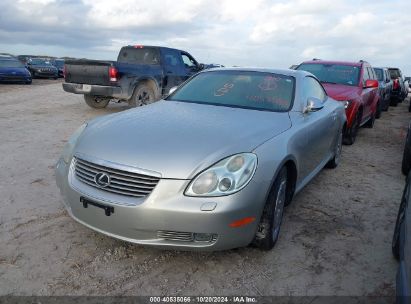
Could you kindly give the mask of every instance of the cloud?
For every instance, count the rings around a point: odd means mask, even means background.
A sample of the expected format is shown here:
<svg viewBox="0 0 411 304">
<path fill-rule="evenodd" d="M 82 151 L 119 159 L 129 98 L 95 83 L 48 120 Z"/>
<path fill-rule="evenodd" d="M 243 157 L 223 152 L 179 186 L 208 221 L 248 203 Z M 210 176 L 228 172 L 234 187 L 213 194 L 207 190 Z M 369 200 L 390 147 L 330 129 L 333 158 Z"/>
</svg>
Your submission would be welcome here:
<svg viewBox="0 0 411 304">
<path fill-rule="evenodd" d="M 410 50 L 411 32 L 405 27 L 409 22 L 409 16 L 403 13 L 410 10 L 408 0 L 383 1 L 379 0 L 336 0 L 331 2 L 324 0 L 259 0 L 248 2 L 229 0 L 154 0 L 150 1 L 104 0 L 100 1 L 86 0 L 1 0 L 0 6 L 0 51 L 20 53 L 31 53 L 36 52 L 102 59 L 115 59 L 121 45 L 136 44 L 164 45 L 187 50 L 200 61 L 232 65 L 286 67 L 314 57 L 327 59 L 354 60 L 364 59 L 376 65 L 401 66 L 406 74 L 411 74 Z"/>
</svg>

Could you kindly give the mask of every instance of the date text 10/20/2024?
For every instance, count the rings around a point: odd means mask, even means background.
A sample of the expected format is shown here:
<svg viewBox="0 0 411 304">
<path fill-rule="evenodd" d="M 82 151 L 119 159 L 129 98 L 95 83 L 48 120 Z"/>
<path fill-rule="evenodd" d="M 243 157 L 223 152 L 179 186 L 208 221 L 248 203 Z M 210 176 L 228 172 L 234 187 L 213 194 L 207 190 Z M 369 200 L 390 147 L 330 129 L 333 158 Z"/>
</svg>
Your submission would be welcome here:
<svg viewBox="0 0 411 304">
<path fill-rule="evenodd" d="M 256 297 L 240 296 L 233 296 L 229 297 L 223 296 L 196 296 L 192 297 L 188 296 L 160 296 L 158 297 L 150 297 L 150 303 L 256 303 L 257 301 Z"/>
</svg>

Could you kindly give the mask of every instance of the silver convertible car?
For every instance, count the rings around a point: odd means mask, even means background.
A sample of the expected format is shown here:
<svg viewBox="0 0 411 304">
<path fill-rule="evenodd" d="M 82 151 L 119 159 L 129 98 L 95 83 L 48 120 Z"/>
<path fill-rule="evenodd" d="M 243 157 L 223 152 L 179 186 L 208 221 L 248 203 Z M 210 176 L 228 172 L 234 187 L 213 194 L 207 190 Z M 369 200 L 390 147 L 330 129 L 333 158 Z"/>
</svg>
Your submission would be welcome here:
<svg viewBox="0 0 411 304">
<path fill-rule="evenodd" d="M 322 86 L 312 74 L 303 71 L 241 68 L 210 69 L 198 73 L 174 91 L 164 100 L 142 107 L 97 118 L 80 127 L 69 140 L 56 166 L 56 178 L 69 214 L 78 222 L 94 230 L 115 238 L 138 244 L 177 249 L 220 250 L 252 245 L 268 250 L 273 247 L 279 236 L 284 207 L 291 202 L 293 195 L 299 191 L 325 166 L 335 168 L 340 160 L 342 136 L 346 121 L 344 105 L 328 97 Z"/>
</svg>

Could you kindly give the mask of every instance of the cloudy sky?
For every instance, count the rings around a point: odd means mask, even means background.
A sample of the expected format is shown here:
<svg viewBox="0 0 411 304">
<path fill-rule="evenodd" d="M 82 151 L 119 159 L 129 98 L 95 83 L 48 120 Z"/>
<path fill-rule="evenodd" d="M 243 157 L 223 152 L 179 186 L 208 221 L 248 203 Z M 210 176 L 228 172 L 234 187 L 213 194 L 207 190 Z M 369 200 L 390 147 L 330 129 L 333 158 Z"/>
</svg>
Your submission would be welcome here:
<svg viewBox="0 0 411 304">
<path fill-rule="evenodd" d="M 411 3 L 407 0 L 255 0 L 251 1 L 229 0 L 152 0 L 148 1 L 106 0 L 0 0 L 0 52 L 10 52 L 16 54 L 45 54 L 57 56 L 71 56 L 98 59 L 115 59 L 121 45 L 140 44 L 170 46 L 186 50 L 203 63 L 220 63 L 226 65 L 286 67 L 314 57 L 325 59 L 354 60 L 365 59 L 373 65 L 398 66 L 403 69 L 404 74 L 411 75 Z"/>
</svg>

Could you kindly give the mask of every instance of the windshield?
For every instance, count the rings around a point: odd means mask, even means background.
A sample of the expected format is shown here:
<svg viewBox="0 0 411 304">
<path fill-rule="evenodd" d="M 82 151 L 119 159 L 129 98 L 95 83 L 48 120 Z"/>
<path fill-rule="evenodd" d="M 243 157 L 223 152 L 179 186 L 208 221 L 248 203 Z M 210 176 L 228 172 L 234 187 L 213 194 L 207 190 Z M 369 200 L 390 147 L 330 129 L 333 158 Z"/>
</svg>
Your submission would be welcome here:
<svg viewBox="0 0 411 304">
<path fill-rule="evenodd" d="M 160 59 L 159 53 L 157 48 L 139 48 L 125 47 L 127 48 L 122 48 L 120 52 L 118 57 L 118 61 L 121 62 L 133 64 L 159 65 Z"/>
<path fill-rule="evenodd" d="M 30 62 L 32 65 L 51 65 L 51 63 L 50 62 L 43 59 L 31 59 Z"/>
<path fill-rule="evenodd" d="M 9 67 L 24 68 L 24 65 L 20 62 L 16 60 L 0 60 L 0 67 Z"/>
<path fill-rule="evenodd" d="M 64 60 L 57 60 L 55 61 L 54 62 L 54 66 L 59 67 L 60 68 L 64 66 Z"/>
<path fill-rule="evenodd" d="M 166 99 L 169 100 L 234 107 L 281 112 L 289 110 L 292 104 L 294 93 L 295 82 L 294 77 L 264 72 L 244 71 L 211 71 L 197 74 L 197 75 L 171 95 Z"/>
<path fill-rule="evenodd" d="M 399 69 L 389 69 L 389 71 L 391 79 L 396 79 L 401 77 L 401 73 L 400 73 Z"/>
<path fill-rule="evenodd" d="M 317 77 L 321 82 L 328 83 L 340 84 L 344 85 L 357 86 L 359 81 L 360 66 L 353 66 L 337 64 L 325 64 L 317 63 L 319 64 L 309 63 L 306 64 L 302 64 L 296 69 L 300 70 L 304 70 L 311 73 Z"/>
<path fill-rule="evenodd" d="M 384 80 L 383 75 L 383 70 L 378 68 L 374 68 L 374 70 L 377 76 L 378 81 L 382 81 Z"/>
</svg>

